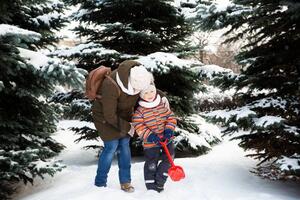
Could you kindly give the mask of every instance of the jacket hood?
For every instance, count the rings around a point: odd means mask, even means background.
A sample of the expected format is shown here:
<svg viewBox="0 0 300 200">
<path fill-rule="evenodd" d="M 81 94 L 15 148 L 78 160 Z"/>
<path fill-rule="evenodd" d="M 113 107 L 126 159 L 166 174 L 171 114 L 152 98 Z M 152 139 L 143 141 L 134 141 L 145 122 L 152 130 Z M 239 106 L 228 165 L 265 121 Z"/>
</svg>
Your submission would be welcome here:
<svg viewBox="0 0 300 200">
<path fill-rule="evenodd" d="M 128 82 L 130 74 L 130 69 L 134 67 L 134 66 L 138 66 L 142 64 L 138 62 L 133 60 L 126 60 L 119 64 L 117 71 L 118 74 L 121 81 L 126 89 L 128 89 Z"/>
</svg>

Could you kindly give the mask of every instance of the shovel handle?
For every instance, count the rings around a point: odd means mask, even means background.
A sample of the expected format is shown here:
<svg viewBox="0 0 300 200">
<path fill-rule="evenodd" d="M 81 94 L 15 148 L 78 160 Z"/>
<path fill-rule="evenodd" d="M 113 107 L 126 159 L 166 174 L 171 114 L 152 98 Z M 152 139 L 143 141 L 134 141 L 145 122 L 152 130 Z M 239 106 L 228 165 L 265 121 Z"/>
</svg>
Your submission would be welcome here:
<svg viewBox="0 0 300 200">
<path fill-rule="evenodd" d="M 175 165 L 168 149 L 166 143 L 167 145 L 168 140 L 164 140 L 166 141 L 160 141 L 160 143 L 163 148 L 165 152 L 172 167 L 175 166 Z"/>
</svg>

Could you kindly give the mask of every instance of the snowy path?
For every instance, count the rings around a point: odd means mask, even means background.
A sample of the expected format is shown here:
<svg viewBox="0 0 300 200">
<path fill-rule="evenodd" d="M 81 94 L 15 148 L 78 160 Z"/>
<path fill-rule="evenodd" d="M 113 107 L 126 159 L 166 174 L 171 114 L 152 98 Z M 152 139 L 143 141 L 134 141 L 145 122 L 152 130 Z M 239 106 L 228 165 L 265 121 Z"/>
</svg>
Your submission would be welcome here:
<svg viewBox="0 0 300 200">
<path fill-rule="evenodd" d="M 165 191 L 159 194 L 145 189 L 143 181 L 143 161 L 134 160 L 132 166 L 132 182 L 136 189 L 134 193 L 129 194 L 125 193 L 119 189 L 117 165 L 114 162 L 109 175 L 108 188 L 98 188 L 93 186 L 93 182 L 96 169 L 96 163 L 95 152 L 79 149 L 85 144 L 74 144 L 74 136 L 71 131 L 65 130 L 60 130 L 55 137 L 58 141 L 66 145 L 66 150 L 61 153 L 60 157 L 68 167 L 53 178 L 46 178 L 46 180 L 39 181 L 33 186 L 29 185 L 23 188 L 21 192 L 15 199 L 20 200 L 104 200 L 108 199 L 137 200 L 154 200 L 158 199 L 173 200 L 300 200 L 300 185 L 295 183 L 289 183 L 275 182 L 262 179 L 253 175 L 249 171 L 256 163 L 251 159 L 244 157 L 245 153 L 238 147 L 236 142 L 225 142 L 215 147 L 209 154 L 196 158 L 175 159 L 175 163 L 182 166 L 185 169 L 186 177 L 182 182 L 175 183 L 168 180 Z M 75 121 L 65 121 L 59 125 L 64 128 Z"/>
</svg>

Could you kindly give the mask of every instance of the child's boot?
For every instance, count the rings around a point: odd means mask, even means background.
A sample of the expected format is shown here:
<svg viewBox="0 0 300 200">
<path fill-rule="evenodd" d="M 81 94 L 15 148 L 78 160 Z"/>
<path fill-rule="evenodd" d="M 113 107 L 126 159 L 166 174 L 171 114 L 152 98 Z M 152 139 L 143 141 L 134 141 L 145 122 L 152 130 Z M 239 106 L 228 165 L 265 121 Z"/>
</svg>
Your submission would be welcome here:
<svg viewBox="0 0 300 200">
<path fill-rule="evenodd" d="M 164 185 L 161 185 L 157 184 L 156 187 L 156 191 L 160 193 L 161 192 L 164 190 Z"/>
<path fill-rule="evenodd" d="M 156 192 L 157 188 L 155 183 L 146 183 L 146 186 L 147 190 L 155 190 Z"/>
</svg>

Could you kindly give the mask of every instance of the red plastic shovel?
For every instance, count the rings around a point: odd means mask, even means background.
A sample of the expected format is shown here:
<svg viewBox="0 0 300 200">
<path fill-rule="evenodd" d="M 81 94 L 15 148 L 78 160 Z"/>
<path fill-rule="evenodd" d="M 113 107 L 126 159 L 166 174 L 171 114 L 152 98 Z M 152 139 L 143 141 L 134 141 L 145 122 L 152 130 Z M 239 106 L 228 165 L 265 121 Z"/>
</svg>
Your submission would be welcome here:
<svg viewBox="0 0 300 200">
<path fill-rule="evenodd" d="M 173 181 L 179 181 L 184 178 L 185 178 L 185 174 L 183 168 L 179 166 L 175 166 L 175 165 L 171 156 L 167 147 L 167 142 L 168 142 L 166 139 L 164 142 L 160 141 L 161 146 L 162 146 L 166 154 L 171 165 L 171 166 L 168 171 L 168 174 Z"/>
</svg>

